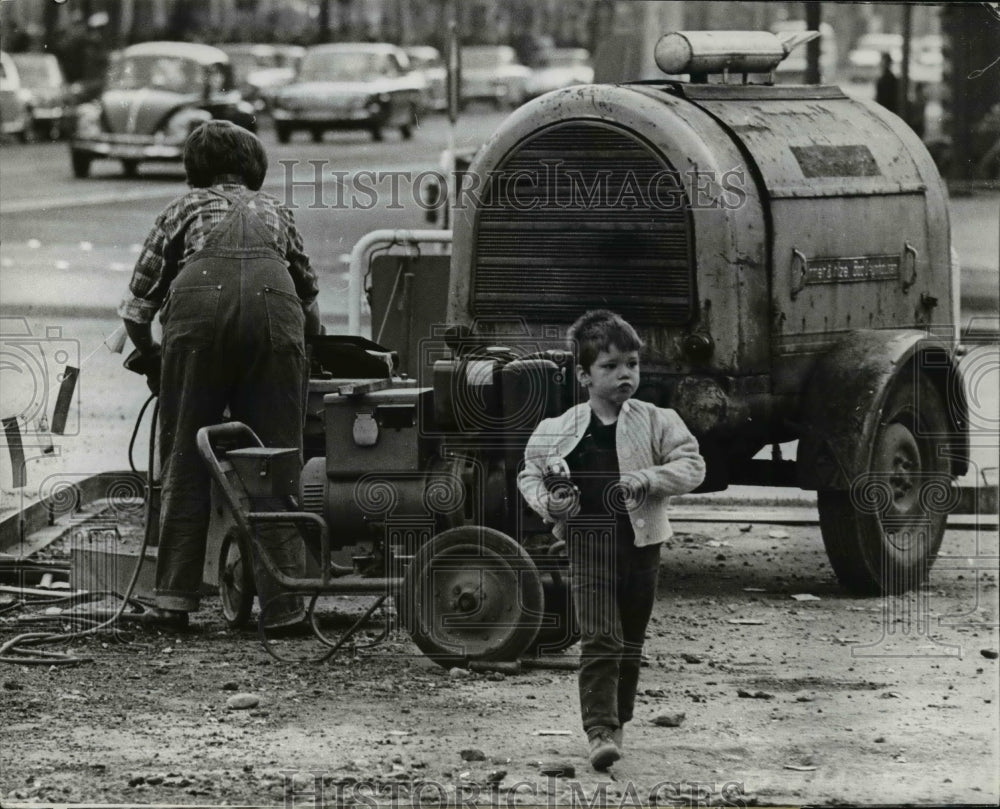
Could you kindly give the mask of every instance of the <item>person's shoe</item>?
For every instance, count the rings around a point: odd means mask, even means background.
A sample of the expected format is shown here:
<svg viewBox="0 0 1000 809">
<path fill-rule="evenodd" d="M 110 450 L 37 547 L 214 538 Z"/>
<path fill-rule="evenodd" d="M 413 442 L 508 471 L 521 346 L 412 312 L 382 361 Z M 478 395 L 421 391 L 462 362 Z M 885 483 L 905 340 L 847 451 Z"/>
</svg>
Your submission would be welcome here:
<svg viewBox="0 0 1000 809">
<path fill-rule="evenodd" d="M 623 753 L 624 749 L 623 744 L 623 736 L 624 730 L 623 726 L 620 726 L 613 730 L 611 734 L 613 740 L 618 748 L 620 753 Z"/>
<path fill-rule="evenodd" d="M 621 758 L 621 752 L 613 737 L 612 731 L 606 728 L 597 728 L 589 737 L 589 760 L 595 770 L 602 771 Z"/>
</svg>

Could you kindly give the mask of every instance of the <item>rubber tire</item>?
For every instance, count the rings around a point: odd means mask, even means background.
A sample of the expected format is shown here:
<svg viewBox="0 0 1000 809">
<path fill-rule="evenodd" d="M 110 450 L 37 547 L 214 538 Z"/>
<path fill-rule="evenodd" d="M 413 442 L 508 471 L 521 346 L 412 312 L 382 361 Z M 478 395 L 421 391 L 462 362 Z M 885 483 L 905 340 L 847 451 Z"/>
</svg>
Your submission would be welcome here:
<svg viewBox="0 0 1000 809">
<path fill-rule="evenodd" d="M 564 574 L 559 581 L 550 574 L 543 574 L 542 583 L 544 598 L 544 614 L 536 639 L 528 646 L 527 653 L 535 655 L 545 655 L 563 651 L 579 641 L 580 633 L 571 592 Z"/>
<path fill-rule="evenodd" d="M 275 130 L 277 139 L 280 144 L 287 144 L 290 140 L 292 132 L 291 127 L 285 124 L 279 123 L 275 123 Z"/>
<path fill-rule="evenodd" d="M 407 628 L 416 646 L 432 660 L 445 667 L 463 666 L 472 661 L 514 661 L 529 648 L 536 638 L 544 610 L 544 597 L 541 579 L 533 561 L 523 548 L 507 535 L 493 529 L 479 526 L 460 526 L 438 534 L 418 550 L 406 571 L 398 608 L 403 626 Z M 506 584 L 501 580 L 516 577 L 517 583 L 510 583 L 516 592 L 507 591 L 503 608 L 514 613 L 505 617 L 501 631 L 492 637 L 480 636 L 482 627 L 460 625 L 453 619 L 449 626 L 443 627 L 436 608 L 432 586 L 436 579 L 433 574 L 452 570 L 499 574 L 495 584 Z M 475 641 L 476 648 L 470 649 L 467 643 Z M 476 637 L 469 637 L 469 631 L 475 631 Z"/>
<path fill-rule="evenodd" d="M 400 126 L 400 132 L 402 140 L 411 140 L 413 136 L 418 120 L 416 109 L 411 105 L 408 111 L 408 121 Z"/>
<path fill-rule="evenodd" d="M 73 151 L 71 154 L 71 164 L 74 177 L 82 179 L 88 177 L 90 173 L 90 167 L 93 159 L 89 154 Z"/>
<path fill-rule="evenodd" d="M 249 550 L 249 544 L 244 534 L 234 526 L 228 531 L 221 544 L 218 571 L 218 586 L 223 615 L 230 628 L 238 629 L 246 626 L 251 617 L 256 589 L 252 560 Z M 234 550 L 236 555 L 229 557 Z"/>
<path fill-rule="evenodd" d="M 322 127 L 313 127 L 310 131 L 311 137 L 314 143 L 320 143 L 324 140 L 325 131 Z"/>
<path fill-rule="evenodd" d="M 940 549 L 946 524 L 952 477 L 949 460 L 937 451 L 949 439 L 949 422 L 940 394 L 926 376 L 905 369 L 894 382 L 873 435 L 858 438 L 872 447 L 870 468 L 855 481 L 851 491 L 825 490 L 817 492 L 822 537 L 831 564 L 841 584 L 852 593 L 865 596 L 903 593 L 921 585 L 926 579 Z M 917 540 L 903 547 L 895 543 L 886 527 Z"/>
<path fill-rule="evenodd" d="M 123 172 L 123 176 L 129 179 L 135 178 L 138 174 L 139 161 L 130 159 L 121 160 Z"/>
<path fill-rule="evenodd" d="M 380 142 L 384 140 L 384 136 L 381 124 L 375 123 L 368 128 L 373 142 Z"/>
</svg>

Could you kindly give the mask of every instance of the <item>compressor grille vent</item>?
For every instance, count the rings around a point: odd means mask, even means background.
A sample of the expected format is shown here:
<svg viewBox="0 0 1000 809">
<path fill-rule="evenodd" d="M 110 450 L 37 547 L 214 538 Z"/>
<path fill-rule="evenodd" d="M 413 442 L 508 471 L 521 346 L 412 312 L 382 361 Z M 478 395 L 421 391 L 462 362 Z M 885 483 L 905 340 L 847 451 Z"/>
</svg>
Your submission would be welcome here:
<svg viewBox="0 0 1000 809">
<path fill-rule="evenodd" d="M 320 483 L 303 483 L 301 490 L 301 507 L 303 511 L 310 512 L 322 515 L 324 510 L 324 485 L 321 481 Z"/>
<path fill-rule="evenodd" d="M 476 315 L 523 315 L 529 319 L 550 318 L 560 323 L 574 320 L 585 308 L 608 307 L 635 322 L 662 325 L 686 324 L 691 318 L 695 301 L 690 214 L 686 196 L 674 168 L 634 135 L 605 123 L 575 121 L 550 127 L 520 144 L 484 183 L 478 217 L 473 273 L 473 304 Z"/>
</svg>

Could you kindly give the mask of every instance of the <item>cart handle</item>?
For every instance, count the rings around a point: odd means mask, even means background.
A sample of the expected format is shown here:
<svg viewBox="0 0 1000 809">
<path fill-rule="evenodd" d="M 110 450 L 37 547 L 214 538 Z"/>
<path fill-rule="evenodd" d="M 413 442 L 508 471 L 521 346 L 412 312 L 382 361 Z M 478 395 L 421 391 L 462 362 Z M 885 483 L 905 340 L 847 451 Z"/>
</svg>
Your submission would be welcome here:
<svg viewBox="0 0 1000 809">
<path fill-rule="evenodd" d="M 242 504 L 226 476 L 216 450 L 217 443 L 223 439 L 231 439 L 242 447 L 253 446 L 262 447 L 263 443 L 252 429 L 243 423 L 234 421 L 200 428 L 196 436 L 197 448 L 208 468 L 211 475 L 218 485 L 235 520 L 242 531 L 249 534 L 249 527 Z"/>
</svg>

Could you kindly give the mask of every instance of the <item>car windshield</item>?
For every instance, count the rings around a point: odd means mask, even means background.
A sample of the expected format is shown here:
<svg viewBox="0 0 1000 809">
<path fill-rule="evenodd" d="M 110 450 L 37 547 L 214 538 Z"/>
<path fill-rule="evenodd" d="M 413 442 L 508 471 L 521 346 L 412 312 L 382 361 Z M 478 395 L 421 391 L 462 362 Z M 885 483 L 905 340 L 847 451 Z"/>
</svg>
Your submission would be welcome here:
<svg viewBox="0 0 1000 809">
<path fill-rule="evenodd" d="M 128 90 L 146 87 L 180 93 L 190 93 L 201 86 L 202 74 L 200 65 L 192 60 L 168 56 L 134 56 L 121 59 L 110 68 L 106 88 L 116 90 Z"/>
<path fill-rule="evenodd" d="M 231 64 L 235 73 L 240 76 L 244 76 L 256 70 L 272 68 L 279 66 L 279 60 L 277 54 L 272 53 L 230 52 L 229 55 Z"/>
<path fill-rule="evenodd" d="M 315 52 L 307 55 L 301 65 L 300 80 L 355 81 L 368 79 L 387 72 L 384 58 L 381 54 L 357 52 Z"/>
<path fill-rule="evenodd" d="M 463 67 L 476 68 L 492 68 L 509 61 L 503 51 L 492 49 L 481 50 L 477 49 L 463 50 L 461 56 Z"/>
<path fill-rule="evenodd" d="M 567 53 L 563 53 L 556 51 L 549 56 L 547 61 L 547 65 L 553 67 L 566 67 L 586 64 L 587 58 L 583 55 L 571 52 Z"/>
<path fill-rule="evenodd" d="M 411 63 L 414 67 L 419 68 L 437 67 L 442 66 L 443 63 L 441 58 L 432 54 L 425 55 L 420 53 L 408 52 Z"/>
<path fill-rule="evenodd" d="M 857 49 L 867 49 L 879 51 L 889 51 L 902 48 L 902 36 L 894 34 L 867 34 L 860 37 L 857 44 Z"/>
<path fill-rule="evenodd" d="M 57 82 L 54 77 L 47 60 L 31 58 L 14 58 L 22 84 L 31 87 L 57 86 Z"/>
</svg>

